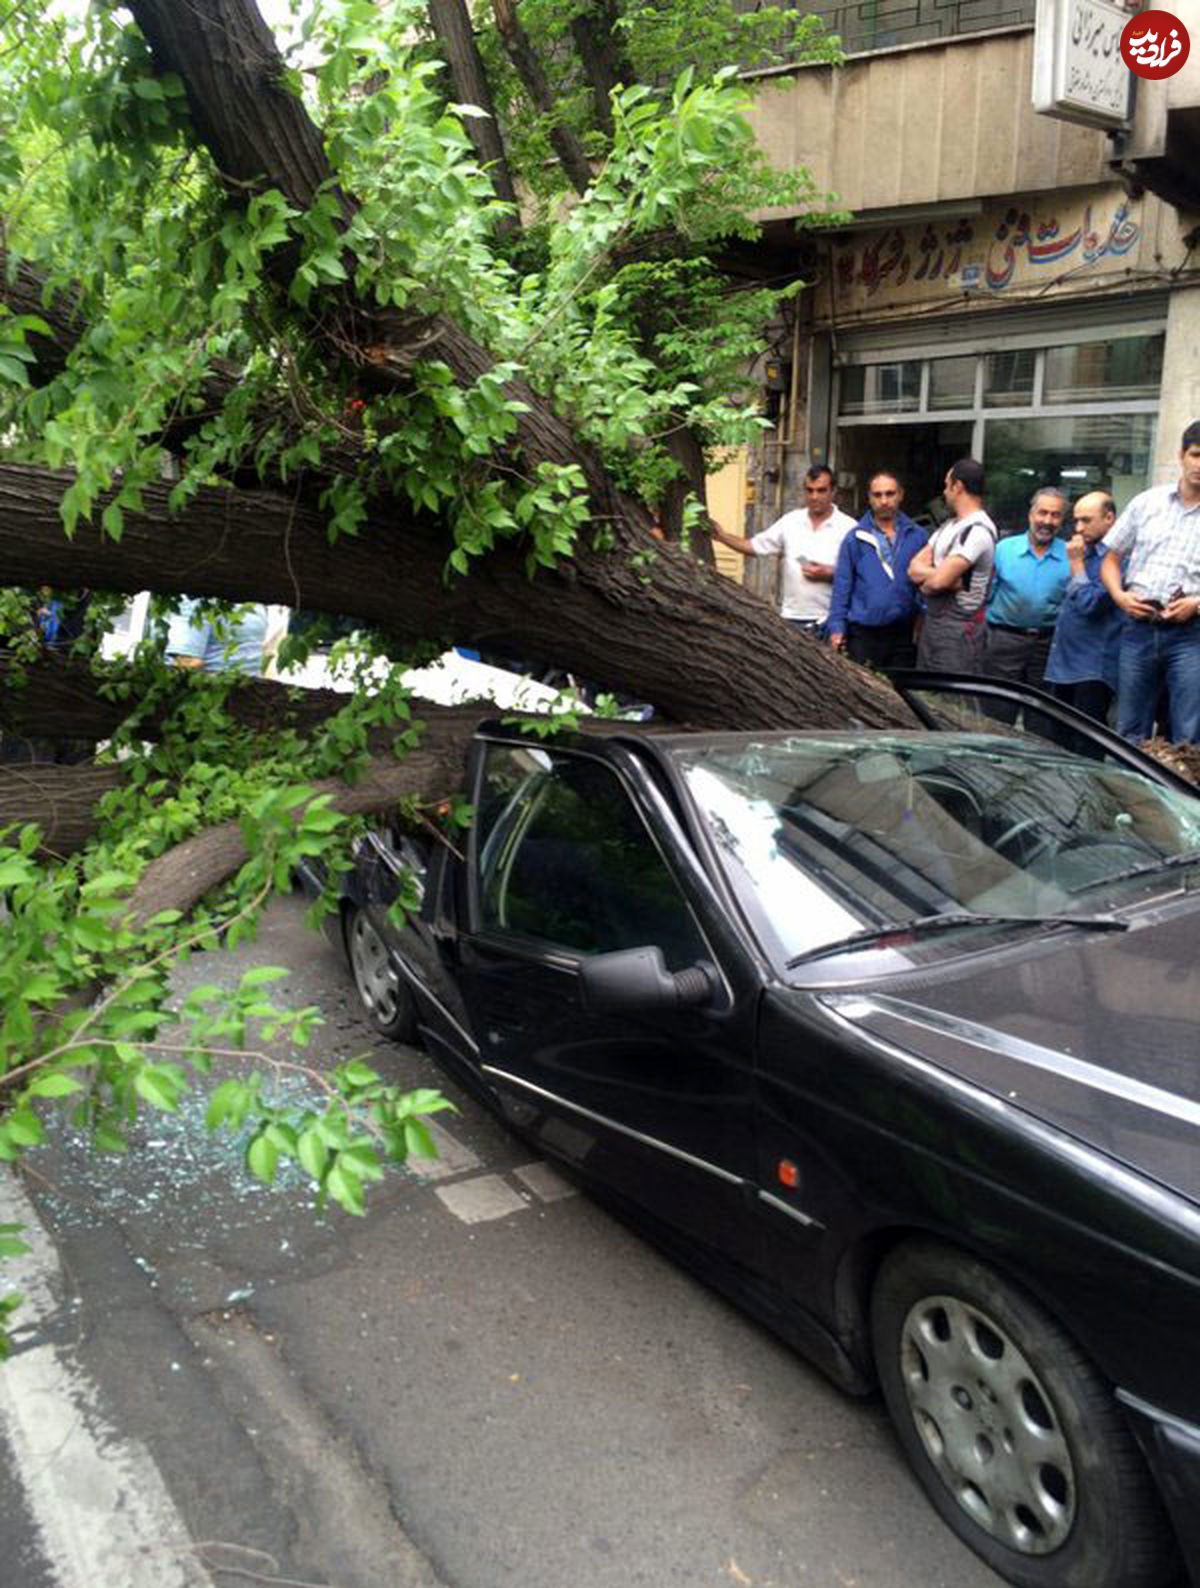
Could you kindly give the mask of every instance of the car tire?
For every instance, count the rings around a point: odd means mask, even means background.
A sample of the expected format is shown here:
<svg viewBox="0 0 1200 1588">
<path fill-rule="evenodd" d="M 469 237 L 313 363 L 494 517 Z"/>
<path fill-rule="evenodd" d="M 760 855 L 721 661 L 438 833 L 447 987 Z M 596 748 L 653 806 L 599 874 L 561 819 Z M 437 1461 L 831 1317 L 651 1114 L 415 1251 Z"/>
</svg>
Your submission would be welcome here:
<svg viewBox="0 0 1200 1588">
<path fill-rule="evenodd" d="M 913 1241 L 896 1249 L 884 1263 L 872 1291 L 871 1322 L 876 1365 L 886 1403 L 903 1448 L 937 1511 L 962 1540 L 1004 1578 L 1022 1588 L 1161 1588 L 1179 1571 L 1170 1527 L 1143 1459 L 1109 1388 L 1070 1338 L 1036 1302 L 982 1263 L 947 1246 Z"/>
<path fill-rule="evenodd" d="M 379 1034 L 398 1041 L 410 1042 L 415 1034 L 415 1007 L 411 990 L 398 972 L 385 942 L 368 915 L 358 907 L 352 905 L 347 908 L 344 925 L 346 949 L 356 988 L 365 1013 Z"/>
</svg>

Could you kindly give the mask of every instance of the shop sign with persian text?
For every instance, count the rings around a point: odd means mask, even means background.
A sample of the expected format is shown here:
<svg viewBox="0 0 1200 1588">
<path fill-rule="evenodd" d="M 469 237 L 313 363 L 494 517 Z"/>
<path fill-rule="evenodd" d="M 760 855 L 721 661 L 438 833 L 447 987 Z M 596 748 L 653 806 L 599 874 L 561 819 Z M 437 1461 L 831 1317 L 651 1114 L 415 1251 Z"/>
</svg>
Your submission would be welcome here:
<svg viewBox="0 0 1200 1588">
<path fill-rule="evenodd" d="M 1121 52 L 1122 33 L 1130 19 L 1128 10 L 1107 0 L 1038 0 L 1034 46 L 1033 103 L 1036 111 L 1061 119 L 1096 127 L 1117 128 L 1127 125 L 1130 117 L 1132 76 Z"/>
<path fill-rule="evenodd" d="M 1055 194 L 1014 201 L 980 215 L 845 234 L 833 253 L 833 282 L 838 312 L 966 297 L 1023 297 L 1066 284 L 1083 287 L 1098 274 L 1126 269 L 1142 235 L 1140 205 L 1114 190 L 1097 190 L 1090 199 L 1060 201 Z"/>
</svg>

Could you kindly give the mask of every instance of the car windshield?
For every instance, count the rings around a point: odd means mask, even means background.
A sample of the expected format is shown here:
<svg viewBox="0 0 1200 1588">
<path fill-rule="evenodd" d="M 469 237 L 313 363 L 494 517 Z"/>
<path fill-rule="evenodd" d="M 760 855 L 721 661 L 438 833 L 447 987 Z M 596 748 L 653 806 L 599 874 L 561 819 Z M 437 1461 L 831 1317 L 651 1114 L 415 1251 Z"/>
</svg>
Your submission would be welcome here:
<svg viewBox="0 0 1200 1588">
<path fill-rule="evenodd" d="M 1122 904 L 1149 882 L 1179 887 L 1200 878 L 1200 801 L 1157 784 L 1134 770 L 1090 761 L 1053 748 L 990 735 L 898 733 L 718 740 L 673 752 L 736 893 L 773 952 L 784 962 L 871 927 L 951 913 L 992 917 L 988 925 L 1020 930 L 1023 919 L 1091 916 Z M 954 935 L 938 933 L 928 939 L 942 944 Z M 1191 854 L 1198 860 L 1195 875 L 1185 862 Z M 986 924 L 963 920 L 963 931 Z"/>
</svg>

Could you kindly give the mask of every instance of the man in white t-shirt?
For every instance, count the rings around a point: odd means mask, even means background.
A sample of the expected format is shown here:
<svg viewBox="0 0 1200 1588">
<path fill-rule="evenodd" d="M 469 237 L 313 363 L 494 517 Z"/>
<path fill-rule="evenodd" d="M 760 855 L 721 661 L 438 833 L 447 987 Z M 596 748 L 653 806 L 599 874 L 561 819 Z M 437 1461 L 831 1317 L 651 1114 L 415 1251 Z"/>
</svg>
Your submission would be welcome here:
<svg viewBox="0 0 1200 1588">
<path fill-rule="evenodd" d="M 749 538 L 732 535 L 713 522 L 713 533 L 720 542 L 745 556 L 781 556 L 782 564 L 780 614 L 796 628 L 820 631 L 828 620 L 834 574 L 842 539 L 856 525 L 854 520 L 835 506 L 833 473 L 826 465 L 814 465 L 807 471 L 804 481 L 806 507 L 789 511 L 764 530 Z"/>
<path fill-rule="evenodd" d="M 983 507 L 984 471 L 981 462 L 965 457 L 953 464 L 946 475 L 943 496 L 953 517 L 933 534 L 926 546 L 909 564 L 909 577 L 920 591 L 925 605 L 918 650 L 917 667 L 933 671 L 976 674 L 981 673 L 985 625 L 985 605 L 993 570 L 997 533 L 995 525 Z"/>
</svg>

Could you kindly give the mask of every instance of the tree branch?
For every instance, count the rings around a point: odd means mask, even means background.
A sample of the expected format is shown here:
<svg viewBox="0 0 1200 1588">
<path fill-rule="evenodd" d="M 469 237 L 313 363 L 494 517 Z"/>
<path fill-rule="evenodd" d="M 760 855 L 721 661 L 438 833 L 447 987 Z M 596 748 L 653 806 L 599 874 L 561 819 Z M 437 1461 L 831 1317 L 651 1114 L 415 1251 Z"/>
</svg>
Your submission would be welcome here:
<svg viewBox="0 0 1200 1588">
<path fill-rule="evenodd" d="M 120 542 L 108 541 L 94 525 L 79 525 L 70 541 L 58 529 L 57 504 L 71 476 L 19 465 L 0 466 L 0 565 L 13 584 L 165 592 L 304 605 L 320 612 L 352 616 L 402 637 L 472 644 L 553 666 L 656 705 L 674 720 L 707 726 L 842 728 L 855 721 L 878 726 L 914 726 L 913 718 L 889 686 L 786 625 L 755 595 L 705 568 L 679 547 L 640 539 L 624 524 L 625 546 L 614 553 L 583 544 L 559 569 L 527 573 L 522 545 L 506 542 L 476 564 L 468 578 L 444 578 L 446 546 L 436 522 L 412 517 L 404 526 L 373 519 L 357 535 L 329 546 L 322 515 L 268 493 L 205 489 L 172 519 L 166 485 L 146 488 L 143 513 L 127 512 Z"/>
<path fill-rule="evenodd" d="M 592 171 L 582 144 L 573 131 L 556 118 L 555 98 L 530 40 L 517 17 L 515 0 L 491 0 L 497 27 L 513 65 L 534 108 L 549 121 L 548 136 L 567 178 L 581 196 L 592 183 Z"/>
<path fill-rule="evenodd" d="M 465 0 L 427 0 L 428 15 L 451 80 L 454 100 L 462 104 L 472 105 L 487 113 L 482 117 L 466 116 L 464 123 L 481 165 L 487 170 L 498 198 L 513 207 L 513 214 L 499 228 L 507 232 L 519 227 L 518 201 L 490 89 Z"/>
</svg>

